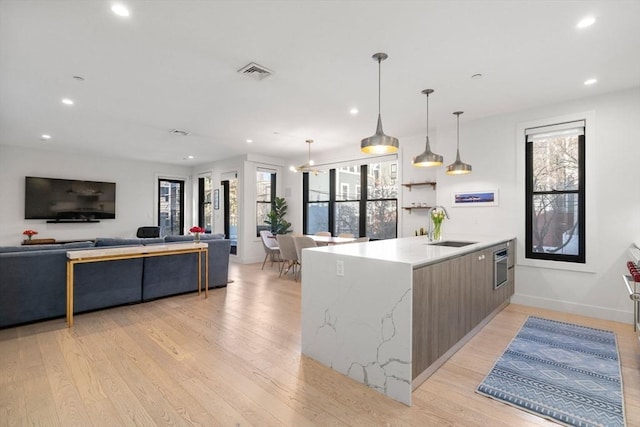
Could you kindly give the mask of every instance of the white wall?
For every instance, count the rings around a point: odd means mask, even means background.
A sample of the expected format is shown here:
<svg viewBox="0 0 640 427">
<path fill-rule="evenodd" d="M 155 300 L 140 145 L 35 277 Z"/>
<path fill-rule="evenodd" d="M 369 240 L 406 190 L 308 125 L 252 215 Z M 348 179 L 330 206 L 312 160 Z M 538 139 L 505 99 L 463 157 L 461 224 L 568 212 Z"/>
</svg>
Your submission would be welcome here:
<svg viewBox="0 0 640 427">
<path fill-rule="evenodd" d="M 191 168 L 107 158 L 99 158 L 80 155 L 63 154 L 48 150 L 32 150 L 9 146 L 0 146 L 0 187 L 2 196 L 0 202 L 0 245 L 18 245 L 24 238 L 21 233 L 26 229 L 35 229 L 39 233 L 35 238 L 54 238 L 58 240 L 93 239 L 97 237 L 134 237 L 138 226 L 156 224 L 156 202 L 157 186 L 156 181 L 158 176 L 186 178 L 186 226 L 190 228 L 191 208 Z M 102 220 L 98 223 L 47 224 L 45 220 L 24 220 L 24 196 L 25 176 L 31 176 L 116 182 L 116 220 Z"/>
</svg>

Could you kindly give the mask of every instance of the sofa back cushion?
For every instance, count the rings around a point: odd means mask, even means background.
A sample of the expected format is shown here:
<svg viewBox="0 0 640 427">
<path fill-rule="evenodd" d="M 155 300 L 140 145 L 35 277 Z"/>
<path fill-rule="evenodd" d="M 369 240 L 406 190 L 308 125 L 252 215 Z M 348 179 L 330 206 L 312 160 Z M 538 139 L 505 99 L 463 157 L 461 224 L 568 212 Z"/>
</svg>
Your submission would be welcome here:
<svg viewBox="0 0 640 427">
<path fill-rule="evenodd" d="M 89 248 L 94 246 L 94 243 L 90 241 L 84 241 L 82 242 L 75 242 L 63 244 L 32 245 L 16 246 L 0 246 L 0 253 L 27 252 L 48 250 L 65 249 L 72 249 Z"/>
<path fill-rule="evenodd" d="M 165 242 L 174 242 L 191 241 L 195 240 L 193 235 L 169 235 L 164 238 Z M 224 239 L 224 234 L 220 233 L 212 234 L 208 234 L 202 233 L 204 234 L 200 234 L 200 241 L 211 240 L 215 240 Z"/>
</svg>

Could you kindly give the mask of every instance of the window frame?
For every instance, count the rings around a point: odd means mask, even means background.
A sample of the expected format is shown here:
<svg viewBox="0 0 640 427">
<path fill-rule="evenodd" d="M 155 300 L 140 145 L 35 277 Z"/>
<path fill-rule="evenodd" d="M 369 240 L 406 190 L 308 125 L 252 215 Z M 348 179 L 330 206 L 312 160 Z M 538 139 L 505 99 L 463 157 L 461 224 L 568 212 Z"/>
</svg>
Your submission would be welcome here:
<svg viewBox="0 0 640 427">
<path fill-rule="evenodd" d="M 515 215 L 516 235 L 516 266 L 524 267 L 544 268 L 589 273 L 596 273 L 598 269 L 599 248 L 598 241 L 598 209 L 596 187 L 593 183 L 597 180 L 597 173 L 598 167 L 596 157 L 598 141 L 597 136 L 597 124 L 595 111 L 587 110 L 516 123 L 514 135 L 515 157 L 515 172 L 516 191 L 513 195 L 518 215 Z M 526 228 L 524 211 L 526 198 L 525 179 L 525 147 L 526 129 L 579 120 L 584 120 L 586 124 L 585 134 L 585 208 L 588 214 L 585 218 L 585 263 L 580 263 L 526 258 L 525 242 Z"/>
<path fill-rule="evenodd" d="M 335 166 L 329 170 L 329 190 L 330 188 L 329 200 L 325 201 L 310 201 L 308 196 L 309 192 L 309 172 L 303 172 L 303 186 L 302 190 L 303 208 L 303 233 L 308 235 L 308 217 L 307 212 L 309 204 L 318 203 L 328 203 L 328 230 L 334 235 L 336 231 L 335 214 L 339 203 L 358 203 L 358 232 L 360 236 L 366 236 L 367 218 L 367 203 L 381 201 L 394 201 L 396 209 L 395 236 L 389 238 L 397 238 L 400 216 L 398 212 L 398 199 L 400 195 L 399 187 L 395 198 L 373 199 L 369 198 L 368 183 L 368 168 L 370 164 L 376 163 L 376 158 L 371 159 L 362 159 L 356 165 Z M 354 199 L 342 200 L 336 189 L 337 171 L 354 173 L 358 169 L 360 174 L 360 179 L 358 184 L 353 187 L 359 190 L 359 199 Z M 378 159 L 378 162 L 395 161 L 397 166 L 399 159 L 395 158 Z M 398 186 L 397 182 L 394 178 L 394 185 Z"/>
<path fill-rule="evenodd" d="M 525 135 L 525 220 L 525 258 L 552 261 L 559 261 L 584 264 L 586 260 L 586 212 L 585 199 L 586 191 L 585 172 L 586 123 L 582 123 L 582 134 L 578 136 L 578 188 L 569 190 L 537 190 L 533 189 L 534 181 L 534 161 L 533 150 L 536 139 L 529 141 L 527 135 Z M 533 252 L 534 198 L 542 195 L 577 195 L 578 254 L 574 255 L 546 252 Z M 566 124 L 564 123 L 554 123 L 541 128 Z M 580 128 L 580 124 L 576 123 L 576 128 Z"/>
<path fill-rule="evenodd" d="M 270 192 L 269 199 L 271 199 L 267 201 L 257 200 L 257 190 L 256 193 L 256 213 L 255 217 L 256 227 L 256 237 L 260 237 L 260 231 L 267 225 L 266 223 L 260 224 L 258 222 L 258 212 L 260 212 L 259 205 L 266 204 L 270 205 L 269 211 L 273 209 L 275 205 L 276 191 L 277 175 L 277 171 L 266 170 L 258 168 L 255 173 L 257 178 L 257 174 L 260 173 L 270 174 Z M 256 180 L 256 184 L 258 183 L 257 179 Z"/>
</svg>

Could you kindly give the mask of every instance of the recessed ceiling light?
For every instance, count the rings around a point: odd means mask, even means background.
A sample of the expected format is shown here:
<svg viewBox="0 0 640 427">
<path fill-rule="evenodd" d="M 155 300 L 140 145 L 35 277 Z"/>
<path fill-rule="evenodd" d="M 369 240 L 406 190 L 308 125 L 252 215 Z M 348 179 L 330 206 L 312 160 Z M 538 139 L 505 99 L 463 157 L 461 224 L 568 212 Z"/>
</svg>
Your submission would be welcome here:
<svg viewBox="0 0 640 427">
<path fill-rule="evenodd" d="M 359 112 L 360 111 L 356 108 L 351 108 L 349 112 L 352 115 L 357 115 Z"/>
<path fill-rule="evenodd" d="M 113 13 L 119 16 L 124 17 L 129 17 L 130 13 L 128 9 L 125 5 L 117 3 L 111 6 L 111 9 Z"/>
<path fill-rule="evenodd" d="M 60 101 L 64 104 L 67 105 L 73 105 L 74 103 L 74 101 L 68 98 L 64 98 Z"/>
<path fill-rule="evenodd" d="M 193 160 L 195 157 L 193 155 L 189 155 L 183 158 L 185 160 Z"/>
<path fill-rule="evenodd" d="M 51 139 L 51 135 L 46 134 L 42 134 L 41 136 L 41 140 L 49 140 Z"/>
<path fill-rule="evenodd" d="M 254 142 L 253 141 L 252 139 L 246 139 L 246 143 L 250 144 Z"/>
<path fill-rule="evenodd" d="M 586 85 L 592 85 L 598 82 L 596 78 L 591 78 L 584 81 L 585 86 Z"/>
<path fill-rule="evenodd" d="M 588 16 L 579 21 L 577 25 L 577 28 L 585 28 L 590 26 L 594 24 L 596 21 L 595 17 L 589 16 Z"/>
</svg>

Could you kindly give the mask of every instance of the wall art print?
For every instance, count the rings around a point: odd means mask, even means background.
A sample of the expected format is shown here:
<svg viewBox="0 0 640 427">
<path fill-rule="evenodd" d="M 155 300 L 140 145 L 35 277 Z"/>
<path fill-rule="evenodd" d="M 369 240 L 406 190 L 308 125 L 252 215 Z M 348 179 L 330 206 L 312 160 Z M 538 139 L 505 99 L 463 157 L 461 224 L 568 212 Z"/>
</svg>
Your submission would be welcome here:
<svg viewBox="0 0 640 427">
<path fill-rule="evenodd" d="M 452 192 L 452 207 L 472 207 L 495 206 L 499 206 L 499 193 L 497 189 L 492 190 L 478 191 L 470 191 Z"/>
</svg>

